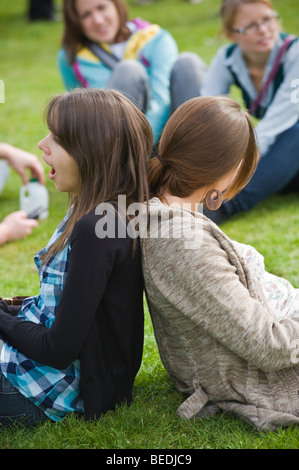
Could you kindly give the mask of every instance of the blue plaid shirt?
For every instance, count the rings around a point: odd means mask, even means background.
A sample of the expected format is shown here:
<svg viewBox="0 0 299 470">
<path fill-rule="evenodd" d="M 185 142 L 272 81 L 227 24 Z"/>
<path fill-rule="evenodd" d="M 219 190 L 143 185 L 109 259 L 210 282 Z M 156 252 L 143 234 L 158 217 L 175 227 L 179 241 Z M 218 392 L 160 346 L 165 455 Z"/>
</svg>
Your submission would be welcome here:
<svg viewBox="0 0 299 470">
<path fill-rule="evenodd" d="M 50 418 L 55 421 L 62 419 L 67 412 L 84 412 L 83 403 L 80 397 L 80 364 L 78 359 L 64 370 L 58 370 L 28 358 L 5 342 L 1 351 L 1 368 L 4 375 L 15 388 L 36 405 Z M 49 264 L 41 265 L 40 257 L 60 235 L 68 218 L 68 214 L 54 233 L 47 246 L 35 255 L 34 260 L 38 270 L 40 279 L 40 294 L 36 296 L 27 298 L 24 302 L 18 315 L 25 321 L 31 321 L 50 328 L 55 318 L 56 309 L 59 303 L 67 275 L 69 255 L 71 247 L 69 243 Z"/>
</svg>

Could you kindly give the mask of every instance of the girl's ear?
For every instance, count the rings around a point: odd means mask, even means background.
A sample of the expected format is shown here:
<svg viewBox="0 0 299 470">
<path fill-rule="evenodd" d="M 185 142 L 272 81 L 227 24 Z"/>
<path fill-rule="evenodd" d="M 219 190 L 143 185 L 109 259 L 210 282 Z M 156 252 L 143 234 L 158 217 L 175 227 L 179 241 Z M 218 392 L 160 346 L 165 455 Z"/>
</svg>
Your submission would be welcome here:
<svg viewBox="0 0 299 470">
<path fill-rule="evenodd" d="M 225 37 L 230 41 L 234 43 L 238 42 L 236 40 L 236 35 L 235 33 L 228 30 L 225 30 L 224 33 Z"/>
</svg>

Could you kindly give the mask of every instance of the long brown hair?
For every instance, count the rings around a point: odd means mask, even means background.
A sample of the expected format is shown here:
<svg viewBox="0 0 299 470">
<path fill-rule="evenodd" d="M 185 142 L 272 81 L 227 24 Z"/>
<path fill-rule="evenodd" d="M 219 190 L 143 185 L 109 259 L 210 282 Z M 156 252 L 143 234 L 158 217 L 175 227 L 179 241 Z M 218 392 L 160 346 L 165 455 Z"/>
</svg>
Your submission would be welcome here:
<svg viewBox="0 0 299 470">
<path fill-rule="evenodd" d="M 46 119 L 49 129 L 55 137 L 59 145 L 65 149 L 67 153 L 73 157 L 78 166 L 81 181 L 78 193 L 72 200 L 72 209 L 66 226 L 61 236 L 50 248 L 46 255 L 46 259 L 61 251 L 69 239 L 77 221 L 92 210 L 99 204 L 105 202 L 117 204 L 119 195 L 125 195 L 127 207 L 133 202 L 144 202 L 148 197 L 147 165 L 153 145 L 151 128 L 143 113 L 136 108 L 131 102 L 120 93 L 113 90 L 89 89 L 77 89 L 52 98 L 46 110 Z"/>
<path fill-rule="evenodd" d="M 233 26 L 235 17 L 238 9 L 241 5 L 246 4 L 250 4 L 261 3 L 273 10 L 274 10 L 271 0 L 223 0 L 220 9 L 220 15 L 222 22 L 222 28 L 224 33 L 230 32 L 230 31 Z"/>
<path fill-rule="evenodd" d="M 80 22 L 76 8 L 76 0 L 64 0 L 63 5 L 64 29 L 62 43 L 62 47 L 67 51 L 71 65 L 75 61 L 75 56 L 78 51 L 86 41 L 87 39 L 83 33 L 81 27 Z M 115 5 L 120 19 L 120 28 L 114 41 L 118 42 L 127 38 L 129 33 L 126 23 L 128 20 L 128 10 L 124 0 L 109 0 Z"/>
<path fill-rule="evenodd" d="M 238 103 L 227 97 L 219 96 L 215 97 L 197 97 L 186 102 L 175 111 L 168 121 L 162 134 L 159 146 L 159 157 L 153 157 L 149 163 L 149 175 L 150 195 L 160 197 L 166 189 L 171 195 L 183 198 L 189 196 L 196 190 L 207 187 L 211 188 L 224 177 L 232 171 L 237 170 L 234 180 L 225 193 L 227 199 L 231 198 L 244 187 L 256 168 L 258 157 L 258 150 L 253 127 L 249 115 L 243 111 Z"/>
</svg>

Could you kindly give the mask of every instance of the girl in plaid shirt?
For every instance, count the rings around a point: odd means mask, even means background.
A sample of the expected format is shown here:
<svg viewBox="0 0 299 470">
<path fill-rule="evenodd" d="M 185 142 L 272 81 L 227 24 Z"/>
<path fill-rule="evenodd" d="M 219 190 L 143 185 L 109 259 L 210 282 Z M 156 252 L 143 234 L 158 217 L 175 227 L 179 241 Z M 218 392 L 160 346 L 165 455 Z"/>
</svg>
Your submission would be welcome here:
<svg viewBox="0 0 299 470">
<path fill-rule="evenodd" d="M 105 222 L 113 220 L 115 227 L 128 223 L 127 217 L 114 210 L 120 195 L 124 195 L 127 205 L 133 202 L 143 202 L 148 193 L 146 168 L 152 147 L 152 133 L 146 118 L 131 102 L 118 92 L 95 89 L 79 89 L 53 98 L 47 110 L 47 121 L 50 132 L 39 144 L 44 160 L 51 168 L 49 176 L 58 190 L 73 195 L 71 207 L 46 247 L 34 256 L 40 279 L 40 295 L 25 299 L 20 309 L 0 301 L 0 335 L 2 339 L 0 357 L 0 423 L 7 424 L 21 420 L 28 425 L 48 419 L 61 420 L 69 412 L 84 414 L 87 419 L 99 418 L 103 412 L 122 403 L 131 404 L 133 383 L 141 362 L 143 343 L 143 280 L 141 268 L 139 241 L 131 239 L 126 231 L 103 235 L 97 228 L 105 226 Z M 98 210 L 103 202 L 109 213 Z"/>
</svg>

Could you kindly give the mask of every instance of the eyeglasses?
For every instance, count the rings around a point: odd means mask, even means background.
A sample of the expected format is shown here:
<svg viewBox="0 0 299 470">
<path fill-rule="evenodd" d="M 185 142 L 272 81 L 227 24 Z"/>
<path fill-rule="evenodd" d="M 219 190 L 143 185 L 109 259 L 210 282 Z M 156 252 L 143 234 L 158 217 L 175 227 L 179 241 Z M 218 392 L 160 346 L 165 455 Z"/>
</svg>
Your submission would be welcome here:
<svg viewBox="0 0 299 470">
<path fill-rule="evenodd" d="M 258 32 L 259 28 L 262 26 L 271 27 L 274 23 L 279 17 L 278 13 L 275 12 L 272 16 L 268 16 L 263 18 L 261 21 L 257 22 L 250 23 L 248 26 L 239 28 L 231 28 L 231 31 L 242 35 L 252 35 Z"/>
</svg>

